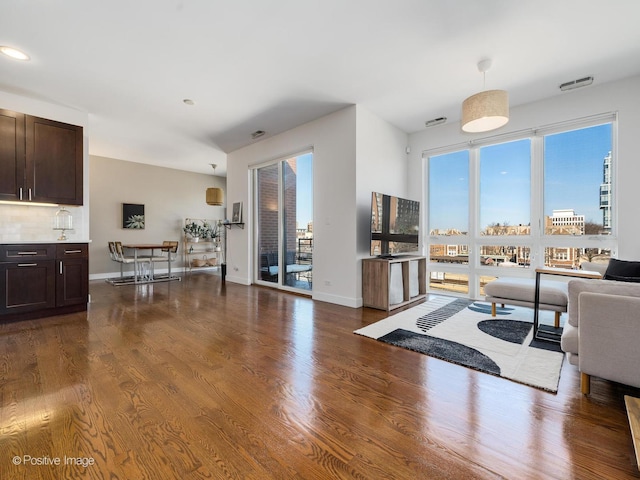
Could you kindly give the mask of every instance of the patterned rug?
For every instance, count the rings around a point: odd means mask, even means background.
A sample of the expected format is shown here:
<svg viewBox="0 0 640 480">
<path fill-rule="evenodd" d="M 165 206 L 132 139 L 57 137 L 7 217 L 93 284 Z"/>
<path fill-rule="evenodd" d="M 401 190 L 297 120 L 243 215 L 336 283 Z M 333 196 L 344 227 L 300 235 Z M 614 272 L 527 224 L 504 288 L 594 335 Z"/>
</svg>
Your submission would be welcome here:
<svg viewBox="0 0 640 480">
<path fill-rule="evenodd" d="M 533 340 L 532 309 L 521 307 L 498 308 L 497 317 L 491 317 L 491 307 L 487 303 L 441 296 L 436 296 L 421 304 L 358 330 L 354 333 L 504 378 L 555 393 L 557 389 L 564 355 L 557 344 Z M 543 321 L 547 312 L 541 312 Z"/>
</svg>

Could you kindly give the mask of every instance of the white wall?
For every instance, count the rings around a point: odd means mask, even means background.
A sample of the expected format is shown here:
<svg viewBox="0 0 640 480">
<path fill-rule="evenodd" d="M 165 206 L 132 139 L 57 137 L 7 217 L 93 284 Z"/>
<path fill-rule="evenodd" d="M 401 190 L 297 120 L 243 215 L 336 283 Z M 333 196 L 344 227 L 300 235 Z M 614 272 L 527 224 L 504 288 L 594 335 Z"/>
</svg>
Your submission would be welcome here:
<svg viewBox="0 0 640 480">
<path fill-rule="evenodd" d="M 251 203 L 250 176 L 249 167 L 274 159 L 283 158 L 313 147 L 314 204 L 313 219 L 314 244 L 313 261 L 313 298 L 343 305 L 356 306 L 357 301 L 356 284 L 356 211 L 355 194 L 356 176 L 355 107 L 348 107 L 340 111 L 228 154 L 227 192 L 227 216 L 230 217 L 232 203 L 243 201 L 245 229 L 234 228 L 228 232 L 227 280 L 244 284 L 252 283 L 253 255 L 251 249 L 253 210 Z"/>
<path fill-rule="evenodd" d="M 182 240 L 185 217 L 215 220 L 224 218 L 224 207 L 206 205 L 205 194 L 207 187 L 219 187 L 226 191 L 226 183 L 223 177 L 202 174 L 96 156 L 90 156 L 91 211 L 90 278 L 94 279 L 111 277 L 119 275 L 119 266 L 109 259 L 107 241 L 120 241 L 124 243 L 161 243 L 165 240 Z M 126 229 L 122 228 L 122 203 L 145 204 L 145 230 Z M 183 267 L 182 244 L 180 244 L 175 267 L 176 271 Z M 162 272 L 166 269 L 161 267 L 157 271 Z"/>
<path fill-rule="evenodd" d="M 357 106 L 356 131 L 356 189 L 357 219 L 357 278 L 356 282 L 358 299 L 362 299 L 362 275 L 361 258 L 370 258 L 370 230 L 371 208 L 371 192 L 378 192 L 408 198 L 408 182 L 407 175 L 408 163 L 406 150 L 408 145 L 408 135 L 392 125 L 373 114 L 361 106 Z M 417 195 L 411 199 L 419 200 L 421 196 Z"/>
<path fill-rule="evenodd" d="M 640 224 L 636 213 L 640 199 L 640 190 L 637 183 L 640 178 L 640 156 L 638 152 L 638 135 L 640 131 L 640 76 L 624 80 L 563 93 L 545 100 L 517 107 L 511 109 L 509 123 L 501 129 L 483 134 L 470 135 L 461 133 L 459 122 L 433 127 L 409 136 L 410 150 L 408 175 L 410 196 L 417 198 L 422 193 L 424 176 L 423 171 L 422 154 L 425 150 L 457 144 L 473 139 L 548 125 L 611 112 L 618 112 L 617 171 L 617 218 L 619 247 L 617 258 L 640 260 Z"/>
<path fill-rule="evenodd" d="M 407 135 L 359 106 L 352 106 L 229 154 L 227 185 L 229 192 L 228 209 L 233 202 L 243 201 L 247 230 L 233 229 L 229 234 L 228 280 L 249 285 L 252 280 L 252 261 L 251 240 L 253 233 L 248 227 L 251 223 L 253 214 L 250 202 L 250 187 L 249 167 L 300 152 L 306 148 L 314 147 L 314 207 L 313 298 L 352 307 L 362 306 L 361 258 L 369 256 L 370 195 L 373 190 L 406 196 L 406 157 Z"/>
<path fill-rule="evenodd" d="M 84 151 L 83 174 L 84 179 L 83 198 L 83 206 L 73 207 L 66 207 L 73 215 L 74 230 L 66 234 L 70 240 L 85 241 L 89 240 L 89 171 L 88 152 L 89 144 L 87 127 L 88 123 L 88 113 L 55 104 L 0 91 L 0 108 L 19 112 L 83 127 L 84 143 Z M 0 204 L 0 241 L 55 241 L 61 233 L 52 229 L 54 216 L 58 207 L 29 206 L 25 201 L 25 205 L 12 205 Z"/>
</svg>

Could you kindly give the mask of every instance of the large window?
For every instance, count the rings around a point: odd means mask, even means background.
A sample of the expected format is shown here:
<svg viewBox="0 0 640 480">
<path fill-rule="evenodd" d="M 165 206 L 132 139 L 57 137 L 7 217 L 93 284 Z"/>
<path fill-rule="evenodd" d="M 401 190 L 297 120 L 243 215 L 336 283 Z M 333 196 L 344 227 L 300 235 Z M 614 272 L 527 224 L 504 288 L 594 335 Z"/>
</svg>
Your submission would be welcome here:
<svg viewBox="0 0 640 480">
<path fill-rule="evenodd" d="M 530 218 L 531 212 L 530 206 L 531 193 L 531 142 L 528 138 L 522 140 L 483 147 L 479 149 L 480 171 L 480 231 L 482 235 L 529 235 Z"/>
<path fill-rule="evenodd" d="M 431 235 L 454 235 L 467 234 L 469 227 L 469 152 L 465 150 L 431 157 L 428 166 L 430 179 L 435 179 L 429 185 L 428 193 L 429 197 L 428 204 L 429 227 Z"/>
<path fill-rule="evenodd" d="M 564 132 L 551 134 L 544 136 L 544 202 L 543 221 L 544 235 L 558 237 L 563 236 L 569 238 L 570 244 L 550 245 L 545 248 L 544 261 L 547 266 L 570 268 L 577 267 L 582 260 L 607 260 L 611 253 L 610 245 L 589 245 L 581 239 L 611 235 L 613 226 L 611 211 L 612 181 L 611 171 L 612 163 L 612 123 Z"/>
<path fill-rule="evenodd" d="M 615 185 L 613 171 L 615 164 L 613 141 L 615 118 L 611 116 L 587 123 L 551 127 L 501 141 L 498 135 L 494 141 L 484 140 L 460 149 L 443 150 L 426 158 L 427 218 L 431 289 L 468 294 L 473 297 L 481 296 L 486 279 L 502 276 L 532 276 L 529 267 L 546 266 L 577 268 L 582 261 L 606 262 L 616 246 L 614 204 Z"/>
</svg>

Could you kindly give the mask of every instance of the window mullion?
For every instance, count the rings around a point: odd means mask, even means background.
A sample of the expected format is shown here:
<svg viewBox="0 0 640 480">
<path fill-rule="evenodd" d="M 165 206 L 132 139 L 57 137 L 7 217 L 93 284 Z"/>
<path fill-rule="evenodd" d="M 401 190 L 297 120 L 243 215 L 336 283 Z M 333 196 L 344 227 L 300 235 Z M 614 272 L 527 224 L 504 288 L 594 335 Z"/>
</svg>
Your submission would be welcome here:
<svg viewBox="0 0 640 480">
<path fill-rule="evenodd" d="M 544 265 L 544 244 L 543 240 L 544 228 L 543 224 L 544 194 L 544 158 L 543 137 L 535 135 L 531 139 L 531 247 L 531 270 Z"/>
<path fill-rule="evenodd" d="M 476 277 L 479 264 L 480 253 L 479 238 L 479 218 L 480 172 L 480 160 L 479 147 L 472 147 L 469 152 L 469 229 L 468 233 L 469 255 L 468 273 L 469 283 L 469 294 L 471 298 L 477 298 L 479 294 L 478 289 L 479 282 Z"/>
</svg>

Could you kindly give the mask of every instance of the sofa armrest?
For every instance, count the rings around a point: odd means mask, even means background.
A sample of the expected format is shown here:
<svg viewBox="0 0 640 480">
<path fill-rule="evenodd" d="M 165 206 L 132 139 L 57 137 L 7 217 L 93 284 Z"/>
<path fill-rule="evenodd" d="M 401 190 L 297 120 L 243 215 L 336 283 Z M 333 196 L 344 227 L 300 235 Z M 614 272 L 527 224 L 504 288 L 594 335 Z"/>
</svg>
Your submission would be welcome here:
<svg viewBox="0 0 640 480">
<path fill-rule="evenodd" d="M 578 297 L 581 293 L 586 292 L 601 293 L 620 296 L 640 297 L 640 283 L 623 282 L 610 280 L 586 279 L 571 279 L 568 285 L 568 305 L 567 309 L 568 315 L 568 323 L 575 327 L 579 326 Z"/>
<path fill-rule="evenodd" d="M 634 297 L 588 292 L 582 292 L 578 298 L 580 320 L 578 344 L 579 370 L 584 373 L 611 380 L 640 388 L 640 298 Z"/>
</svg>

